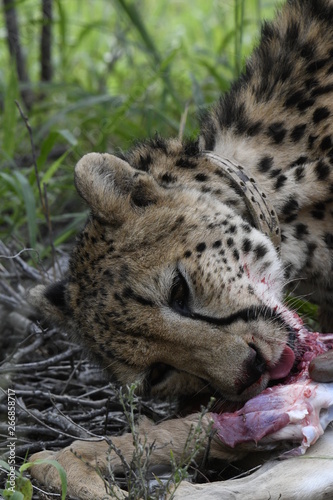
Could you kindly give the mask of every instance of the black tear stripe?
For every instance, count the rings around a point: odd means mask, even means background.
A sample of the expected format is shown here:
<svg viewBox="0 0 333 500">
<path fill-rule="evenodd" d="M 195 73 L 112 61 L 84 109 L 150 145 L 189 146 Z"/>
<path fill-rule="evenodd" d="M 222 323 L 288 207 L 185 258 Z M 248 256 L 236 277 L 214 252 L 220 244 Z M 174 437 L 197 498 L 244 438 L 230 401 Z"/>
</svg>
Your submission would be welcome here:
<svg viewBox="0 0 333 500">
<path fill-rule="evenodd" d="M 241 310 L 226 317 L 218 318 L 203 315 L 195 313 L 191 314 L 190 318 L 194 319 L 204 321 L 208 323 L 220 326 L 228 326 L 238 321 L 242 321 L 246 323 L 257 320 L 261 319 L 266 320 L 272 320 L 276 322 L 281 326 L 286 326 L 284 321 L 281 316 L 277 312 L 270 308 L 264 307 L 251 306 L 251 307 Z"/>
<path fill-rule="evenodd" d="M 153 301 L 147 298 L 142 296 L 135 293 L 131 287 L 126 287 L 123 292 L 123 297 L 126 299 L 130 299 L 134 300 L 142 305 L 147 306 L 153 307 L 154 305 Z"/>
</svg>

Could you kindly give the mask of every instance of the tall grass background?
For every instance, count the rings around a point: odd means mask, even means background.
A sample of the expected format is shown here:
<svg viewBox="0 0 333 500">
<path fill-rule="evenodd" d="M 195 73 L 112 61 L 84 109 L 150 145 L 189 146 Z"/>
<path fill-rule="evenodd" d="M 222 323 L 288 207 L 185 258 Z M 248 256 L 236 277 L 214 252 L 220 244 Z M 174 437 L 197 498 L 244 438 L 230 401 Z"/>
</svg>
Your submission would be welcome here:
<svg viewBox="0 0 333 500">
<path fill-rule="evenodd" d="M 93 151 L 115 152 L 128 149 L 134 141 L 158 133 L 164 136 L 177 136 L 183 129 L 186 136 L 195 136 L 198 131 L 196 116 L 198 110 L 211 105 L 239 74 L 258 37 L 261 20 L 273 17 L 277 0 L 213 0 L 206 2 L 199 0 L 57 0 L 53 1 L 52 42 L 53 80 L 46 83 L 40 82 L 39 39 L 43 20 L 39 0 L 15 0 L 19 22 L 21 44 L 27 59 L 27 67 L 34 99 L 31 109 L 24 109 L 14 64 L 9 55 L 3 13 L 0 14 L 0 113 L 0 239 L 15 243 L 18 249 L 28 247 L 36 249 L 42 257 L 50 253 L 47 217 L 51 220 L 53 228 L 52 240 L 55 247 L 71 241 L 75 233 L 82 226 L 86 213 L 73 188 L 73 166 L 83 154 Z M 40 200 L 28 128 L 20 115 L 15 99 L 19 102 L 29 121 L 37 158 L 37 168 L 43 193 L 47 192 L 47 208 Z"/>
</svg>

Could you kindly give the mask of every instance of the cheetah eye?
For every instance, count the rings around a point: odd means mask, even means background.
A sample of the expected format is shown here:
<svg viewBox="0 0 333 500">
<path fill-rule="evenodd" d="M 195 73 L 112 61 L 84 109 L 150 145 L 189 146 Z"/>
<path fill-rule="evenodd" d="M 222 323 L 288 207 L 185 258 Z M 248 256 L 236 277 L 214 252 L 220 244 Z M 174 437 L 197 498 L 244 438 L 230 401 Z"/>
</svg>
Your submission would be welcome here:
<svg viewBox="0 0 333 500">
<path fill-rule="evenodd" d="M 185 279 L 181 273 L 178 270 L 172 285 L 170 297 L 169 302 L 170 307 L 176 312 L 184 316 L 191 316 L 191 314 L 188 303 L 189 301 L 189 297 L 190 293 L 188 285 Z"/>
</svg>

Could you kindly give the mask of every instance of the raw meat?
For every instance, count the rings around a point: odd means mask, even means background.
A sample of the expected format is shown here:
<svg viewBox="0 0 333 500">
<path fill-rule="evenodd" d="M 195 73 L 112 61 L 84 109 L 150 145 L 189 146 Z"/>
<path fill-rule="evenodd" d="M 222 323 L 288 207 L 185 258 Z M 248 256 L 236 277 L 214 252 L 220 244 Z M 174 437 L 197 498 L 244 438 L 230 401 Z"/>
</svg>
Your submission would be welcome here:
<svg viewBox="0 0 333 500">
<path fill-rule="evenodd" d="M 268 388 L 258 395 L 250 400 L 240 409 L 232 413 L 213 413 L 214 427 L 218 436 L 224 444 L 233 448 L 237 446 L 252 449 L 270 449 L 287 442 L 297 445 L 283 455 L 288 456 L 304 454 L 308 447 L 316 442 L 323 433 L 328 424 L 333 420 L 333 383 L 318 383 L 311 380 L 309 376 L 309 364 L 314 357 L 333 348 L 333 334 L 322 334 L 309 332 L 301 325 L 296 332 L 296 342 L 295 346 L 296 360 L 296 368 L 279 384 Z M 276 379 L 278 374 L 283 372 L 282 366 L 290 363 L 291 356 L 289 346 L 285 350 L 286 362 L 280 362 L 277 368 L 272 368 L 272 380 Z"/>
</svg>

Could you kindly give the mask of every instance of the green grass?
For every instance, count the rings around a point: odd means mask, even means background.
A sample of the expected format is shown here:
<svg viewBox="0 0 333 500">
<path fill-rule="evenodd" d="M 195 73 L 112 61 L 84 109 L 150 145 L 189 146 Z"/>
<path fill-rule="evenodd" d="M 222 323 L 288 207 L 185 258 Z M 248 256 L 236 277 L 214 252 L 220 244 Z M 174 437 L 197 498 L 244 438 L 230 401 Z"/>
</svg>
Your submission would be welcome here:
<svg viewBox="0 0 333 500">
<path fill-rule="evenodd" d="M 260 18 L 272 18 L 277 0 L 230 0 L 226 2 L 205 2 L 194 0 L 190 3 L 180 0 L 136 0 L 92 0 L 84 2 L 77 0 L 58 0 L 54 2 L 53 37 L 53 61 L 54 75 L 52 83 L 40 83 L 39 78 L 39 37 L 41 26 L 40 2 L 36 0 L 16 0 L 22 46 L 27 57 L 27 67 L 35 100 L 32 109 L 27 112 L 38 157 L 37 164 L 43 193 L 47 191 L 48 213 L 54 227 L 54 242 L 56 246 L 70 240 L 82 224 L 84 216 L 80 215 L 83 207 L 73 189 L 73 168 L 77 160 L 84 154 L 91 151 L 116 151 L 128 149 L 134 140 L 156 134 L 178 136 L 182 114 L 188 110 L 185 134 L 192 136 L 197 133 L 196 114 L 199 108 L 211 105 L 241 71 L 245 58 L 251 51 L 257 37 Z M 28 130 L 15 105 L 16 98 L 23 107 L 14 67 L 9 59 L 4 27 L 0 32 L 0 88 L 3 106 L 3 113 L 0 131 L 0 196 L 1 202 L 0 225 L 0 238 L 8 242 L 14 238 L 22 246 L 32 247 L 46 254 L 51 250 L 46 240 L 47 224 L 38 192 Z"/>
</svg>

